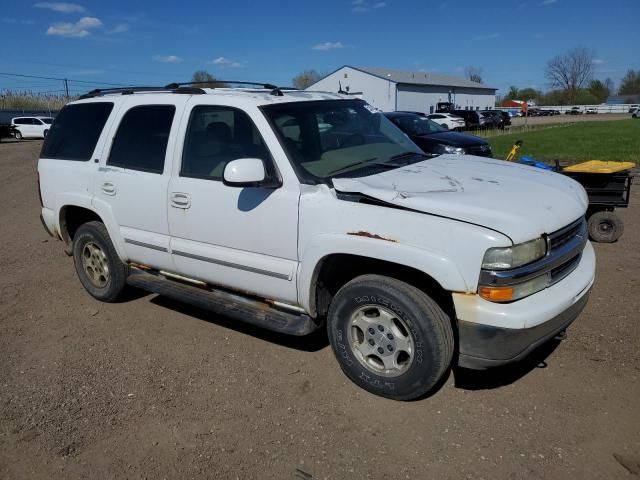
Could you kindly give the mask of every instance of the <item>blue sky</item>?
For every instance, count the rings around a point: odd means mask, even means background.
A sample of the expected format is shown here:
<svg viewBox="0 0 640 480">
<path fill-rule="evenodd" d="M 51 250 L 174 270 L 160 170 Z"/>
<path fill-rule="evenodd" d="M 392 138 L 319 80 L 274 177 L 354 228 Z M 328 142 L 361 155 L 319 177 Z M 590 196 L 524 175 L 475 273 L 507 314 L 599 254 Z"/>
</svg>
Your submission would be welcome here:
<svg viewBox="0 0 640 480">
<path fill-rule="evenodd" d="M 549 58 L 576 45 L 586 45 L 596 51 L 595 73 L 597 78 L 611 77 L 617 84 L 628 68 L 640 69 L 640 0 L 348 0 L 251 2 L 243 0 L 218 2 L 214 0 L 177 3 L 152 1 L 50 2 L 4 0 L 0 17 L 0 72 L 72 78 L 86 81 L 132 84 L 157 84 L 189 80 L 194 70 L 205 69 L 222 79 L 254 80 L 289 85 L 293 76 L 306 68 L 328 73 L 342 65 L 373 66 L 461 75 L 466 65 L 482 66 L 485 83 L 505 91 L 510 85 L 547 89 L 543 66 Z M 12 79 L 0 75 L 0 88 L 30 87 L 34 90 L 51 91 L 61 88 L 61 82 L 31 79 Z M 70 83 L 75 94 L 90 85 Z"/>
</svg>

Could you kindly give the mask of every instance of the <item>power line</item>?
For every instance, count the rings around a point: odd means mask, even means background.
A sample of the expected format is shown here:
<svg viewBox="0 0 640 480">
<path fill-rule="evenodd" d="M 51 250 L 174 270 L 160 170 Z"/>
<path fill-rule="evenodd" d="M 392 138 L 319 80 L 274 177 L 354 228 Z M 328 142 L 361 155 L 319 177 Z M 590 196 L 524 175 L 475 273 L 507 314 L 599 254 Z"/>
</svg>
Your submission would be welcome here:
<svg viewBox="0 0 640 480">
<path fill-rule="evenodd" d="M 4 72 L 0 72 L 0 75 L 4 75 L 8 76 L 24 78 L 30 78 L 46 80 L 67 81 L 84 84 L 95 85 L 120 86 L 127 86 L 123 84 L 101 82 L 96 82 L 86 81 L 74 79 L 69 79 L 53 77 L 38 76 L 12 73 Z"/>
</svg>

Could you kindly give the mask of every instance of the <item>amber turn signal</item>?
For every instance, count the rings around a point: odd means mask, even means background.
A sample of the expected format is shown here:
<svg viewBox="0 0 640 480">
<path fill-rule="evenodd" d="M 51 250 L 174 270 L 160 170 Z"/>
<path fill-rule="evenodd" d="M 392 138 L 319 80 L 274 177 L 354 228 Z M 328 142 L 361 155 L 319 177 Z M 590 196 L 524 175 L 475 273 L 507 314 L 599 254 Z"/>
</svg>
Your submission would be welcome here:
<svg viewBox="0 0 640 480">
<path fill-rule="evenodd" d="M 514 287 L 482 287 L 478 290 L 481 297 L 487 300 L 495 302 L 504 302 L 513 300 L 514 294 Z"/>
</svg>

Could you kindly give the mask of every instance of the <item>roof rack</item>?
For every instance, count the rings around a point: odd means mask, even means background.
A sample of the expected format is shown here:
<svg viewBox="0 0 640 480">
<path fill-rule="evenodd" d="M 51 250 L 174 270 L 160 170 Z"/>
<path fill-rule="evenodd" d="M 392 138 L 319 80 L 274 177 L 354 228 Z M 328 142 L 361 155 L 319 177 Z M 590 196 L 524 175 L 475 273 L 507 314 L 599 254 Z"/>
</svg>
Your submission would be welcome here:
<svg viewBox="0 0 640 480">
<path fill-rule="evenodd" d="M 276 96 L 284 96 L 282 90 L 296 90 L 298 89 L 287 87 L 281 87 L 268 83 L 242 81 L 228 80 L 220 80 L 216 79 L 211 81 L 188 82 L 172 83 L 165 86 L 165 88 L 179 88 L 183 86 L 203 85 L 218 84 L 223 85 L 228 84 L 245 85 L 261 87 L 261 88 L 271 90 L 270 94 Z M 211 88 L 229 88 L 225 86 L 219 86 L 217 87 L 208 87 Z"/>
<path fill-rule="evenodd" d="M 122 95 L 129 95 L 138 92 L 169 92 L 179 94 L 205 94 L 206 92 L 200 88 L 186 88 L 178 86 L 176 87 L 162 87 L 140 86 L 136 87 L 132 86 L 133 87 L 120 87 L 101 89 L 94 89 L 79 97 L 79 99 L 84 99 L 96 97 L 108 94 L 115 94 L 119 93 Z"/>
<path fill-rule="evenodd" d="M 279 87 L 273 84 L 265 83 L 225 80 L 215 80 L 213 81 L 189 82 L 171 83 L 161 87 L 144 86 L 118 87 L 92 90 L 85 94 L 79 97 L 79 99 L 84 99 L 96 97 L 108 94 L 114 94 L 129 95 L 138 92 L 167 92 L 179 94 L 202 94 L 206 93 L 202 88 L 194 87 L 194 85 L 229 84 L 256 86 L 265 89 L 271 90 L 270 94 L 276 96 L 284 96 L 283 91 L 298 90 L 293 87 Z M 209 87 L 210 88 L 230 88 L 225 86 Z"/>
</svg>

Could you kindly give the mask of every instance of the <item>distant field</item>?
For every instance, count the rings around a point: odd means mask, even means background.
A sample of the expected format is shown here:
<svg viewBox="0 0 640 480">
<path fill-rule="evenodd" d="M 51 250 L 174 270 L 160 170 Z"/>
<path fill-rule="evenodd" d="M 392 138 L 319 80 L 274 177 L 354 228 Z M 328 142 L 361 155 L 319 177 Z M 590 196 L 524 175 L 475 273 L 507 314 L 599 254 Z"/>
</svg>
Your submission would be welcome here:
<svg viewBox="0 0 640 480">
<path fill-rule="evenodd" d="M 558 126 L 537 130 L 503 135 L 487 139 L 491 144 L 495 158 L 505 158 L 514 143 L 518 140 L 525 142 L 518 155 L 527 155 L 543 161 L 553 161 L 557 159 L 564 161 L 579 161 L 595 159 L 617 161 L 632 161 L 640 164 L 640 119 L 630 119 L 612 122 L 587 122 L 563 126 Z"/>
</svg>

